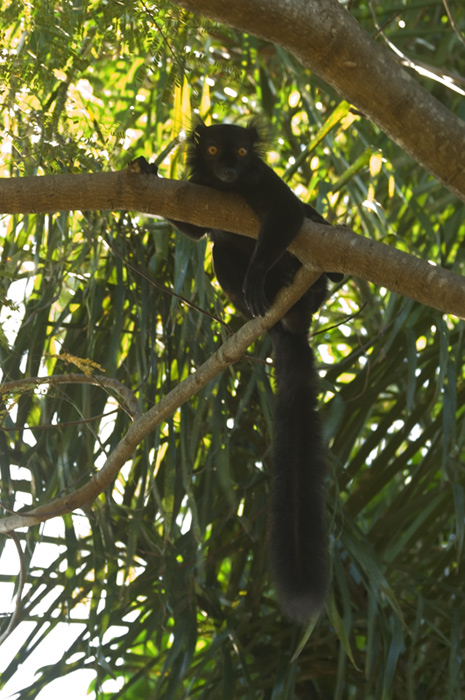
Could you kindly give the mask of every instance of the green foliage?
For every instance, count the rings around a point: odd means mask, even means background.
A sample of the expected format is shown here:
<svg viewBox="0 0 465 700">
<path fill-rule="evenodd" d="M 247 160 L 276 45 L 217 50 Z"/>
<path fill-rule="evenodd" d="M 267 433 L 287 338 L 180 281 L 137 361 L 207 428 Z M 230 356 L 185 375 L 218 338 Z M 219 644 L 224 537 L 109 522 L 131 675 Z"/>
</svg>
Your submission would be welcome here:
<svg viewBox="0 0 465 700">
<path fill-rule="evenodd" d="M 328 529 L 332 582 L 327 608 L 309 638 L 280 616 L 268 575 L 266 544 L 272 414 L 268 340 L 256 344 L 247 357 L 203 390 L 140 445 L 111 488 L 82 511 L 21 532 L 28 574 L 21 614 L 22 643 L 2 663 L 1 687 L 16 679 L 21 665 L 67 623 L 74 632 L 73 642 L 43 668 L 21 698 L 34 698 L 55 679 L 81 669 L 92 670 L 94 697 L 131 698 L 460 698 L 464 694 L 461 642 L 465 605 L 462 570 L 465 520 L 463 324 L 360 279 L 345 278 L 315 321 L 313 342 L 322 366 L 322 408 L 329 447 Z M 113 2 L 0 3 L 2 176 L 119 169 L 138 153 L 154 157 L 166 150 L 159 169 L 167 177 L 182 176 L 182 150 L 173 147 L 193 108 L 215 121 L 264 114 L 272 124 L 276 141 L 269 160 L 305 200 L 311 200 L 333 222 L 346 223 L 359 233 L 460 272 L 464 265 L 464 207 L 397 147 L 280 48 L 190 15 L 168 3 Z M 109 212 L 4 217 L 1 221 L 0 300 L 2 381 L 79 371 L 63 362 L 64 354 L 94 362 L 133 391 L 142 410 L 149 409 L 216 350 L 228 323 L 233 330 L 241 324 L 215 284 L 208 243 L 192 244 L 160 220 Z M 43 388 L 23 387 L 3 397 L 0 443 L 1 502 L 5 515 L 26 505 L 43 504 L 84 484 L 125 434 L 131 421 L 101 386 L 51 384 Z M 429 3 L 384 4 L 377 18 L 391 41 L 414 59 L 463 76 L 463 57 L 440 0 Z M 440 82 L 424 82 L 441 101 L 460 114 L 463 99 Z M 361 2 L 353 11 L 371 33 L 375 32 L 368 4 Z M 455 2 L 454 18 L 463 33 L 465 10 Z M 11 571 L 0 574 L 0 585 L 17 580 Z M 200 308 L 192 308 L 171 294 L 172 290 Z"/>
</svg>

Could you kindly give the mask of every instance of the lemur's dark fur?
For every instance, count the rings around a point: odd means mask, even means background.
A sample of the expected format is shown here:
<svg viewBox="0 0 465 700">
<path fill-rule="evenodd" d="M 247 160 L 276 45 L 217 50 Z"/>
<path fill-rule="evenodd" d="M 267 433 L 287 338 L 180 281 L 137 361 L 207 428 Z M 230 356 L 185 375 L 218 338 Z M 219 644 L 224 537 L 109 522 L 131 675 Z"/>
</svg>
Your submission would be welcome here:
<svg viewBox="0 0 465 700">
<path fill-rule="evenodd" d="M 305 622 L 323 605 L 327 589 L 326 544 L 324 521 L 324 486 L 326 470 L 317 405 L 318 384 L 313 355 L 307 337 L 312 315 L 323 302 L 326 294 L 326 275 L 322 275 L 284 317 L 270 331 L 274 352 L 277 389 L 273 454 L 274 478 L 270 515 L 270 554 L 272 575 L 283 612 L 294 620 Z M 187 160 L 189 179 L 193 183 L 240 194 L 260 218 L 260 229 L 257 241 L 223 230 L 211 230 L 178 221 L 171 222 L 183 233 L 196 240 L 209 233 L 213 242 L 213 257 L 216 276 L 224 291 L 238 309 L 247 317 L 263 315 L 280 288 L 290 283 L 300 265 L 299 260 L 286 250 L 301 228 L 305 216 L 320 223 L 327 223 L 310 205 L 302 203 L 282 180 L 262 159 L 262 144 L 256 123 L 251 122 L 247 128 L 226 124 L 209 126 L 199 123 L 190 134 Z M 330 275 L 334 279 L 340 279 L 339 275 Z"/>
</svg>

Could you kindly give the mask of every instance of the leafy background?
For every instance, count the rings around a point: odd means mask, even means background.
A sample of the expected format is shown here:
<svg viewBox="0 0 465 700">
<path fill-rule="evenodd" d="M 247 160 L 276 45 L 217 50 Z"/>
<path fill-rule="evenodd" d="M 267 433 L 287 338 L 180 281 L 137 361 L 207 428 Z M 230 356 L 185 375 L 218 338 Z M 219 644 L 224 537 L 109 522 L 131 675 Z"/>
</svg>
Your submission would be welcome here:
<svg viewBox="0 0 465 700">
<path fill-rule="evenodd" d="M 21 665 L 65 623 L 73 630 L 72 643 L 63 645 L 19 696 L 33 699 L 54 680 L 81 669 L 91 670 L 91 698 L 461 698 L 465 690 L 461 647 L 464 621 L 463 550 L 465 521 L 463 323 L 361 280 L 348 277 L 333 292 L 312 327 L 321 370 L 321 407 L 329 449 L 327 509 L 332 585 L 326 609 L 307 640 L 302 631 L 281 617 L 268 576 L 266 534 L 273 401 L 268 339 L 256 344 L 247 357 L 205 388 L 141 444 L 112 487 L 84 510 L 19 532 L 28 571 L 19 627 L 3 646 L 1 688 L 18 678 Z M 275 140 L 268 160 L 305 201 L 312 201 L 329 220 L 458 272 L 464 272 L 464 206 L 395 145 L 283 49 L 188 13 L 166 2 L 6 2 L 0 2 L 0 80 L 2 177 L 121 169 L 137 154 L 158 159 L 163 176 L 179 178 L 183 172 L 183 146 L 176 146 L 195 109 L 214 121 L 244 119 L 259 112 L 272 124 Z M 187 241 L 162 220 L 127 212 L 74 213 L 70 214 L 3 216 L 0 231 L 1 368 L 3 381 L 81 371 L 87 359 L 134 391 L 142 411 L 150 407 L 215 351 L 227 330 L 241 324 L 213 277 L 209 244 Z M 1 504 L 5 515 L 26 505 L 44 503 L 85 483 L 126 432 L 130 420 L 106 391 L 97 386 L 52 384 L 3 394 L 0 437 Z M 350 11 L 381 44 L 387 39 L 409 58 L 440 78 L 415 76 L 440 100 L 463 119 L 465 7 L 451 2 L 455 30 L 440 0 L 425 3 L 358 3 Z M 5 613 L 11 612 L 19 565 L 5 567 L 12 540 L 1 539 L 0 576 Z M 194 309 L 170 294 L 172 290 L 201 309 Z M 453 90 L 440 79 L 445 75 L 453 77 Z"/>
</svg>

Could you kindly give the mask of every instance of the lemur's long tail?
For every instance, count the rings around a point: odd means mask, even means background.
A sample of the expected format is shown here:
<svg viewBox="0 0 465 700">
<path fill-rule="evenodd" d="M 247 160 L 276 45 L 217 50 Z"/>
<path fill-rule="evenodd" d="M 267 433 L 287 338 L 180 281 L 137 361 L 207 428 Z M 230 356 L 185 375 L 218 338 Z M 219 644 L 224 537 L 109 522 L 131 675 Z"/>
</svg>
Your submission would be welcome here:
<svg viewBox="0 0 465 700">
<path fill-rule="evenodd" d="M 303 624 L 323 606 L 326 595 L 327 586 L 326 542 L 324 520 L 324 487 L 326 468 L 323 452 L 320 421 L 317 409 L 318 379 L 314 364 L 313 353 L 308 343 L 306 334 L 291 334 L 280 323 L 270 331 L 274 348 L 277 390 L 274 444 L 273 448 L 274 476 L 270 523 L 270 554 L 272 575 L 283 612 L 289 617 Z"/>
</svg>

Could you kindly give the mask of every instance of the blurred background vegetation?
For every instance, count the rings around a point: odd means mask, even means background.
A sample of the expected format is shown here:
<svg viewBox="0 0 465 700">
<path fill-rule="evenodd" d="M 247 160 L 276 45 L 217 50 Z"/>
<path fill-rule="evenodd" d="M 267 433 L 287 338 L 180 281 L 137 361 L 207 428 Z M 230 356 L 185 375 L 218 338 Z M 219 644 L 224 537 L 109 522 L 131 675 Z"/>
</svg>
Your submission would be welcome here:
<svg viewBox="0 0 465 700">
<path fill-rule="evenodd" d="M 321 369 L 321 407 L 329 449 L 327 520 L 332 582 L 327 608 L 297 655 L 304 631 L 282 618 L 269 580 L 266 547 L 273 400 L 268 339 L 258 342 L 245 359 L 210 384 L 141 444 L 112 487 L 84 510 L 20 532 L 28 572 L 19 626 L 2 647 L 0 687 L 24 698 L 51 698 L 55 679 L 65 678 L 67 699 L 84 676 L 92 698 L 357 698 L 460 699 L 465 692 L 462 655 L 465 603 L 463 561 L 465 508 L 464 323 L 362 280 L 345 277 L 314 322 L 312 343 Z M 268 161 L 305 201 L 310 201 L 333 223 L 345 223 L 359 233 L 464 274 L 464 206 L 392 142 L 282 48 L 190 14 L 171 3 L 31 0 L 27 3 L 0 0 L 1 177 L 119 170 L 137 155 L 158 159 L 162 176 L 178 178 L 184 173 L 182 137 L 195 110 L 210 122 L 243 120 L 260 113 L 271 125 L 275 137 Z M 0 220 L 1 381 L 81 371 L 77 358 L 91 360 L 133 390 L 145 411 L 214 352 L 226 334 L 223 320 L 234 330 L 242 322 L 220 292 L 213 275 L 209 243 L 187 241 L 164 221 L 130 212 L 3 216 Z M 126 432 L 130 420 L 106 391 L 96 386 L 51 385 L 3 394 L 0 437 L 1 506 L 3 514 L 46 502 L 85 483 Z M 465 118 L 465 8 L 461 2 L 383 2 L 382 7 L 360 0 L 350 11 L 383 46 L 387 39 L 424 71 L 414 76 L 458 117 Z M 19 567 L 11 539 L 0 539 L 0 583 L 4 630 L 13 607 Z M 27 677 L 23 663 L 48 650 L 36 677 Z M 201 308 L 196 310 L 171 295 L 172 290 Z"/>
</svg>

